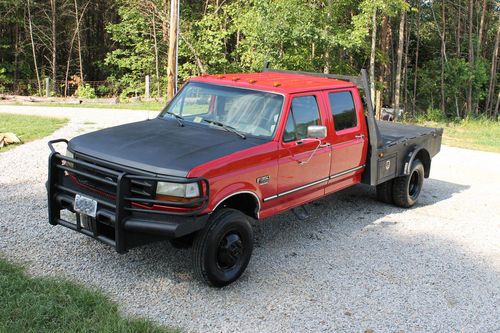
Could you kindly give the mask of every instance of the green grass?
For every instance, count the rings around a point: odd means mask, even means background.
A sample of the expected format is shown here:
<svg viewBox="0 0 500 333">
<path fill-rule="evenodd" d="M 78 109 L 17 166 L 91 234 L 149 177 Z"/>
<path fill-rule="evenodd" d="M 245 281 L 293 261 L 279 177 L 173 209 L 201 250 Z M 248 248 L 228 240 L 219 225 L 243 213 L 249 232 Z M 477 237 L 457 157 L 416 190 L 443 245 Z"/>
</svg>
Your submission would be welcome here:
<svg viewBox="0 0 500 333">
<path fill-rule="evenodd" d="M 120 109 L 137 110 L 160 111 L 163 109 L 167 102 L 129 102 L 131 103 L 108 104 L 100 103 L 92 104 L 94 103 L 83 104 L 61 103 L 33 103 L 27 104 L 21 103 L 17 103 L 17 105 L 30 106 L 59 107 L 80 108 L 88 108 L 111 109 Z"/>
<path fill-rule="evenodd" d="M 53 118 L 36 116 L 2 113 L 0 113 L 0 133 L 11 132 L 21 139 L 24 143 L 45 137 L 62 127 L 68 122 L 68 119 L 62 118 Z M 16 145 L 10 145 L 0 149 L 0 152 L 16 147 Z"/>
<path fill-rule="evenodd" d="M 484 119 L 467 119 L 457 122 L 420 122 L 421 125 L 433 127 L 444 127 L 443 144 L 456 147 L 478 150 L 494 152 L 500 153 L 500 122 Z"/>
<path fill-rule="evenodd" d="M 178 332 L 174 330 L 161 327 L 143 319 L 125 317 L 119 313 L 117 306 L 101 293 L 64 280 L 44 277 L 28 277 L 23 268 L 12 264 L 0 258 L 0 332 Z"/>
</svg>

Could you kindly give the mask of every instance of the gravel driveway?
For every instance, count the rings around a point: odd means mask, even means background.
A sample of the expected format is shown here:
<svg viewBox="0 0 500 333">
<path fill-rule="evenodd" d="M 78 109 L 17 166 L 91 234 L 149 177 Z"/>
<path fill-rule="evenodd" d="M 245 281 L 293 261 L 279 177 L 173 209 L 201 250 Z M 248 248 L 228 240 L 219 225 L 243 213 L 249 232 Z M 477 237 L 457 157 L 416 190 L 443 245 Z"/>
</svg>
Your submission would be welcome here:
<svg viewBox="0 0 500 333">
<path fill-rule="evenodd" d="M 306 221 L 298 221 L 291 212 L 266 220 L 256 226 L 256 247 L 248 269 L 239 281 L 223 289 L 212 289 L 192 278 L 190 251 L 174 249 L 166 242 L 135 249 L 124 255 L 117 254 L 108 247 L 62 227 L 52 227 L 47 223 L 45 183 L 48 151 L 45 138 L 0 154 L 0 255 L 26 264 L 34 274 L 64 276 L 102 289 L 122 306 L 123 311 L 151 318 L 164 324 L 196 332 L 362 332 L 369 329 L 379 332 L 500 332 L 500 154 L 444 147 L 434 160 L 430 179 L 426 180 L 419 204 L 411 210 L 405 210 L 376 202 L 374 190 L 366 186 L 358 186 L 322 199 L 311 205 L 312 218 Z M 56 132 L 51 138 L 70 137 L 98 128 L 147 118 L 148 113 L 135 111 L 0 106 L 0 112 L 60 115 L 72 119 L 68 126 Z"/>
</svg>

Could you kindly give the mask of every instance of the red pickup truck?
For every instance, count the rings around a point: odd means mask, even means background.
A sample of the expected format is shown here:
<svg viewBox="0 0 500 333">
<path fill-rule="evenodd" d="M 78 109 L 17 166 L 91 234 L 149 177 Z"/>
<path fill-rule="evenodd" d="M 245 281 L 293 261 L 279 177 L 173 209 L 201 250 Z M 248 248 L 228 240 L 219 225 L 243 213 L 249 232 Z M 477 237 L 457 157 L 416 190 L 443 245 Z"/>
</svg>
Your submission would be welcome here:
<svg viewBox="0 0 500 333">
<path fill-rule="evenodd" d="M 377 187 L 377 196 L 381 201 L 405 207 L 414 205 L 421 191 L 424 178 L 429 177 L 432 157 L 440 151 L 442 130 L 376 121 L 370 99 L 366 71 L 359 77 L 283 71 L 265 69 L 263 73 L 208 75 L 191 79 L 155 119 L 105 129 L 76 137 L 69 141 L 63 139 L 50 141 L 49 177 L 47 182 L 50 224 L 65 226 L 112 246 L 120 253 L 149 242 L 168 239 L 176 246 L 192 247 L 194 273 L 212 286 L 221 287 L 234 281 L 243 273 L 249 262 L 253 246 L 252 220 L 259 220 L 293 209 L 304 219 L 307 211 L 298 209 L 311 201 L 362 182 Z M 66 155 L 58 153 L 53 145 L 59 142 L 67 143 Z M 363 88 L 365 103 L 357 88 Z"/>
</svg>

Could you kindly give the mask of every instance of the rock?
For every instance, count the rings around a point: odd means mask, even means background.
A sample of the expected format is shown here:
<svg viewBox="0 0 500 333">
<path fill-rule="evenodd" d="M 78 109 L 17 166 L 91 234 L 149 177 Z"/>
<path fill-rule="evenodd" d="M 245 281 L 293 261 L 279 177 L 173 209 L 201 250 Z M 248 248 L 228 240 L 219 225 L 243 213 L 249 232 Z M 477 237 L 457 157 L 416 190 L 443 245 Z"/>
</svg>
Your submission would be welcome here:
<svg viewBox="0 0 500 333">
<path fill-rule="evenodd" d="M 8 132 L 6 133 L 0 133 L 0 148 L 12 144 L 19 144 L 23 142 L 13 133 L 9 132 Z"/>
</svg>

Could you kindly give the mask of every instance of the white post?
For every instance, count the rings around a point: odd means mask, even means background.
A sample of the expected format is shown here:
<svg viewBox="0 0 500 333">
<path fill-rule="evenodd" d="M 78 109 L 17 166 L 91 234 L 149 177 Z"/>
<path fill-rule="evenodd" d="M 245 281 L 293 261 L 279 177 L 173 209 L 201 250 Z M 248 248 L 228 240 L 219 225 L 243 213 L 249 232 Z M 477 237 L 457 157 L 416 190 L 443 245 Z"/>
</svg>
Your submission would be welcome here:
<svg viewBox="0 0 500 333">
<path fill-rule="evenodd" d="M 45 87 L 46 93 L 46 97 L 50 97 L 50 80 L 51 79 L 47 78 L 45 80 Z"/>
<path fill-rule="evenodd" d="M 150 98 L 150 76 L 148 75 L 146 75 L 145 80 L 145 96 L 146 98 Z"/>
</svg>

